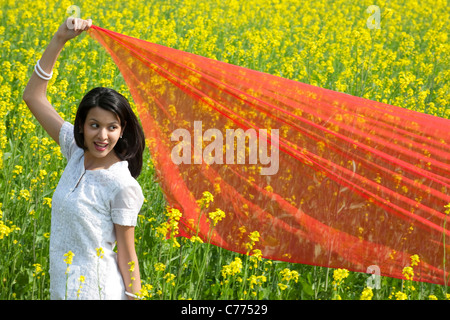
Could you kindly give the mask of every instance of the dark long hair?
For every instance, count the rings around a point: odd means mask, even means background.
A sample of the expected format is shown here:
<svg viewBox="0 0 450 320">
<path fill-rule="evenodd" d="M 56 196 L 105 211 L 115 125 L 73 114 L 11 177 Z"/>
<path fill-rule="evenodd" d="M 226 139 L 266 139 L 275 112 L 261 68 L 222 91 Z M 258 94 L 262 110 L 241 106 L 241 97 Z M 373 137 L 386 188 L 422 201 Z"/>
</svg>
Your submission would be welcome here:
<svg viewBox="0 0 450 320">
<path fill-rule="evenodd" d="M 145 138 L 142 128 L 127 99 L 122 95 L 113 89 L 102 87 L 97 87 L 88 92 L 81 101 L 78 108 L 74 124 L 74 135 L 76 143 L 80 148 L 86 149 L 83 135 L 81 131 L 84 125 L 88 113 L 90 109 L 98 106 L 103 109 L 112 112 L 118 116 L 122 128 L 125 127 L 122 136 L 118 141 L 114 148 L 117 156 L 122 160 L 128 161 L 129 171 L 134 178 L 138 177 L 142 169 L 143 157 L 143 153 L 145 146 Z"/>
</svg>

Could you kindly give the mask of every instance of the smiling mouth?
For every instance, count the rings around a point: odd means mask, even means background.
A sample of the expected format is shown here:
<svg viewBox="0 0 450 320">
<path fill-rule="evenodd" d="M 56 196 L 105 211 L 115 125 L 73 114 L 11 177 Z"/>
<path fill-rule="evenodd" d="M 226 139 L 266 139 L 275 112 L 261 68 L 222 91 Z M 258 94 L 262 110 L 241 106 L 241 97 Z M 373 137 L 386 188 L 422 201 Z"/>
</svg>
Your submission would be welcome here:
<svg viewBox="0 0 450 320">
<path fill-rule="evenodd" d="M 102 143 L 94 142 L 94 147 L 95 145 L 96 150 L 101 151 L 105 151 L 108 145 L 107 143 Z"/>
</svg>

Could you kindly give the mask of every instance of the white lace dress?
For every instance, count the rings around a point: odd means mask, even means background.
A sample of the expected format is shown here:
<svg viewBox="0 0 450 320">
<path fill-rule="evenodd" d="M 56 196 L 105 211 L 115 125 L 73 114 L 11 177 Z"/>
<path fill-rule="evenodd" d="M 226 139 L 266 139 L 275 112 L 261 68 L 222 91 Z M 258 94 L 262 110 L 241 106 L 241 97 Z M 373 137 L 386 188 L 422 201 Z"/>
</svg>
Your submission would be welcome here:
<svg viewBox="0 0 450 320">
<path fill-rule="evenodd" d="M 136 226 L 137 216 L 143 203 L 144 199 L 140 185 L 130 174 L 127 161 L 123 161 L 116 163 L 107 169 L 97 170 L 85 170 L 84 163 L 84 151 L 75 144 L 72 124 L 65 122 L 62 127 L 59 136 L 61 151 L 68 161 L 67 165 L 54 193 L 52 201 L 51 233 L 50 240 L 50 293 L 51 299 L 65 299 L 67 289 L 67 299 L 126 299 L 124 283 L 117 263 L 116 254 L 113 250 L 116 240 L 114 224 L 130 226 Z M 64 255 L 70 250 L 75 254 L 66 280 L 66 265 Z M 105 253 L 101 260 L 97 255 L 96 248 L 102 248 Z M 84 276 L 85 282 L 81 285 L 79 276 Z"/>
</svg>

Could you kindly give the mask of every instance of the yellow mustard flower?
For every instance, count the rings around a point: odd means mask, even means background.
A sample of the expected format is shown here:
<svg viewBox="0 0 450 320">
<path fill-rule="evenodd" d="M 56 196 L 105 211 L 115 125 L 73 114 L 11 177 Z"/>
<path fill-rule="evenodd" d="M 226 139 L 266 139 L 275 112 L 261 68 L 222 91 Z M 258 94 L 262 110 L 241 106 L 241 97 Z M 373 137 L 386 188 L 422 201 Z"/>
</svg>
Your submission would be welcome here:
<svg viewBox="0 0 450 320">
<path fill-rule="evenodd" d="M 38 263 L 34 264 L 33 263 L 33 267 L 35 267 L 35 269 L 33 273 L 33 277 L 38 277 L 41 272 L 43 271 L 42 266 Z"/>
<path fill-rule="evenodd" d="M 197 202 L 202 209 L 204 208 L 208 208 L 210 203 L 214 201 L 214 197 L 210 192 L 206 191 L 202 193 L 203 197 L 199 200 L 197 200 Z"/>
<path fill-rule="evenodd" d="M 450 203 L 444 206 L 445 209 L 446 207 L 445 213 L 446 215 L 450 215 Z"/>
<path fill-rule="evenodd" d="M 68 251 L 65 255 L 64 253 L 64 257 L 67 257 L 64 260 L 65 263 L 69 265 L 71 265 L 73 260 L 73 258 L 75 255 L 72 251 Z"/>
<path fill-rule="evenodd" d="M 166 283 L 171 283 L 172 286 L 175 286 L 175 284 L 174 280 L 176 276 L 175 275 L 171 273 L 168 273 L 163 277 L 166 281 Z"/>
<path fill-rule="evenodd" d="M 339 269 L 334 270 L 333 274 L 334 284 L 339 285 L 349 276 L 349 271 L 346 269 L 339 268 Z"/>
<path fill-rule="evenodd" d="M 97 248 L 96 249 L 97 258 L 98 257 L 101 259 L 103 259 L 104 255 L 104 251 L 103 248 L 99 247 Z"/>
<path fill-rule="evenodd" d="M 294 280 L 297 284 L 299 276 L 299 275 L 297 271 L 293 270 L 291 271 L 290 269 L 286 268 L 279 272 L 282 276 L 282 281 L 284 281 L 288 282 L 292 280 Z"/>
<path fill-rule="evenodd" d="M 279 289 L 283 291 L 287 289 L 288 286 L 287 285 L 282 283 L 278 283 L 278 287 L 281 288 Z"/>
<path fill-rule="evenodd" d="M 412 267 L 404 267 L 402 271 L 402 274 L 405 276 L 406 280 L 413 280 L 414 276 L 414 271 Z"/>
<path fill-rule="evenodd" d="M 149 284 L 143 284 L 139 293 L 137 293 L 137 296 L 142 299 L 149 298 L 153 297 L 151 291 L 153 290 L 153 286 Z"/>
<path fill-rule="evenodd" d="M 233 276 L 241 272 L 243 265 L 242 266 L 242 261 L 240 258 L 236 257 L 229 265 L 226 265 L 222 267 L 222 275 L 225 280 L 227 277 L 228 276 Z"/>
<path fill-rule="evenodd" d="M 420 259 L 418 255 L 416 254 L 414 255 L 413 255 L 410 257 L 411 261 L 411 267 L 417 266 L 420 261 Z"/>
<path fill-rule="evenodd" d="M 164 271 L 166 267 L 165 264 L 161 263 L 155 263 L 154 266 L 155 270 L 158 271 Z"/>
<path fill-rule="evenodd" d="M 254 286 L 260 286 L 267 281 L 267 277 L 263 275 L 258 276 L 254 275 L 251 275 L 250 278 L 246 279 L 249 281 L 250 288 L 253 289 L 254 289 Z"/>
<path fill-rule="evenodd" d="M 52 198 L 46 197 L 44 197 L 43 205 L 44 203 L 44 205 L 48 205 L 49 208 L 53 207 L 52 206 Z"/>
<path fill-rule="evenodd" d="M 361 294 L 360 300 L 372 300 L 373 295 L 373 291 L 372 288 L 368 287 L 364 288 L 364 289 Z"/>
<path fill-rule="evenodd" d="M 395 293 L 395 296 L 396 300 L 407 300 L 408 298 L 406 294 L 400 291 L 399 291 Z"/>
<path fill-rule="evenodd" d="M 225 218 L 225 214 L 221 209 L 217 209 L 213 212 L 211 212 L 209 213 L 209 217 L 213 222 L 213 226 L 216 226 L 218 222 Z"/>
</svg>

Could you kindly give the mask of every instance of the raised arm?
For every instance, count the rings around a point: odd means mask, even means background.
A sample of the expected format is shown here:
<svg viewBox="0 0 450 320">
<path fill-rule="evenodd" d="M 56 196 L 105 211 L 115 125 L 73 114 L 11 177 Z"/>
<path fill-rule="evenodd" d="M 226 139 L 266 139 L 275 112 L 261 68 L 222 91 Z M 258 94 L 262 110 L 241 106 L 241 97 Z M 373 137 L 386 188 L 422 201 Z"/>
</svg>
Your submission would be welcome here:
<svg viewBox="0 0 450 320">
<path fill-rule="evenodd" d="M 55 63 L 66 42 L 82 33 L 84 31 L 88 30 L 92 24 L 92 19 L 84 20 L 77 18 L 68 18 L 57 30 L 36 66 L 23 93 L 23 99 L 32 113 L 48 134 L 59 144 L 59 133 L 63 120 L 50 103 L 47 98 L 47 89 L 48 79 L 47 75 L 51 75 Z M 41 76 L 36 73 L 36 70 Z"/>
</svg>

